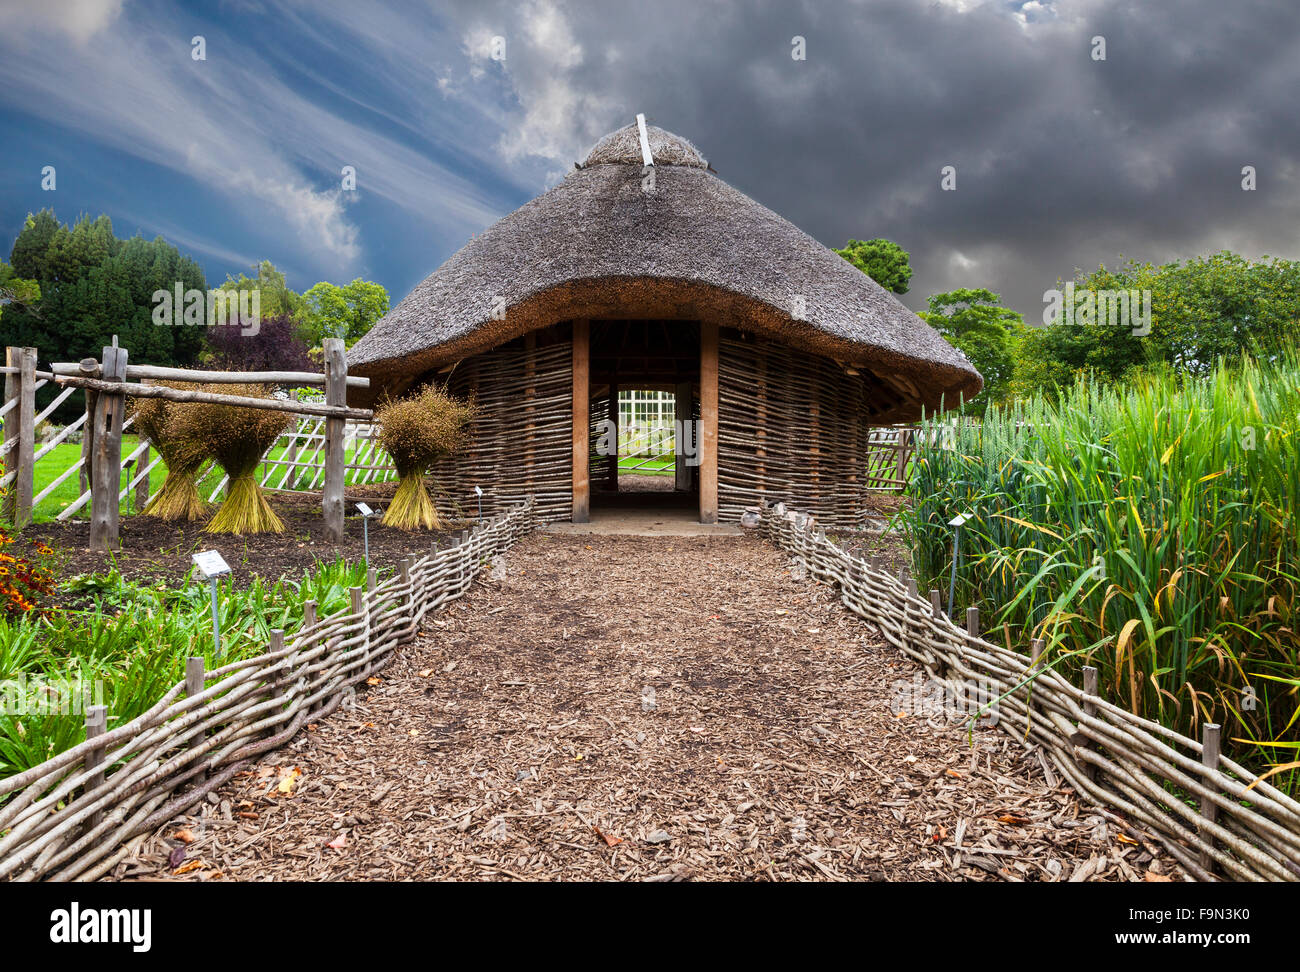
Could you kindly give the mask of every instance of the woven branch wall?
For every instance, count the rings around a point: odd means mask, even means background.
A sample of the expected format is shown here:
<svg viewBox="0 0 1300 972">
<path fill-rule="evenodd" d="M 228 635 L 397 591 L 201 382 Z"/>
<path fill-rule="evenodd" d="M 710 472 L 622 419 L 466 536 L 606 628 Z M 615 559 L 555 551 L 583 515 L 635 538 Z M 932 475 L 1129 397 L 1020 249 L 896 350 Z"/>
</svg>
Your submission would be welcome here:
<svg viewBox="0 0 1300 972">
<path fill-rule="evenodd" d="M 460 361 L 447 382 L 452 393 L 476 399 L 479 413 L 468 429 L 465 448 L 434 465 L 435 499 L 440 511 L 452 515 L 477 515 L 476 484 L 483 489 L 483 515 L 493 515 L 532 496 L 542 522 L 569 518 L 572 511 L 571 435 L 572 419 L 572 344 L 567 340 L 533 348 L 522 345 L 503 347 Z"/>
<path fill-rule="evenodd" d="M 761 339 L 723 335 L 719 352 L 718 502 L 720 519 L 736 521 L 746 507 L 782 501 L 814 514 L 829 526 L 856 526 L 864 520 L 863 495 L 868 433 L 871 420 L 868 383 L 859 376 L 850 376 L 832 360 Z"/>
<path fill-rule="evenodd" d="M 206 673 L 204 692 L 187 698 L 184 681 L 172 687 L 152 708 L 128 723 L 66 751 L 29 770 L 0 781 L 0 847 L 0 880 L 96 880 L 131 852 L 133 839 L 150 833 L 238 773 L 254 757 L 287 743 L 306 723 L 330 715 L 348 696 L 352 687 L 387 665 L 392 649 L 414 637 L 424 616 L 465 593 L 483 564 L 506 550 L 535 524 L 534 510 L 522 505 L 484 525 L 455 546 L 403 562 L 398 573 L 367 591 L 354 588 L 352 610 L 314 621 L 309 616 L 287 645 Z"/>
<path fill-rule="evenodd" d="M 812 576 L 839 585 L 846 608 L 878 627 L 887 642 L 914 659 L 958 698 L 964 685 L 984 681 L 998 700 L 998 726 L 1025 743 L 1041 747 L 1065 779 L 1086 799 L 1106 812 L 1118 811 L 1129 825 L 1145 825 L 1194 878 L 1201 880 L 1300 881 L 1300 804 L 1223 756 L 1216 769 L 1203 764 L 1201 743 L 1088 694 L 1052 669 L 1033 665 L 1029 657 L 960 630 L 908 587 L 843 550 L 807 521 L 780 506 L 762 510 L 763 533 L 780 547 L 801 559 Z M 1212 804 L 1215 818 L 1206 818 L 1201 809 Z"/>
</svg>

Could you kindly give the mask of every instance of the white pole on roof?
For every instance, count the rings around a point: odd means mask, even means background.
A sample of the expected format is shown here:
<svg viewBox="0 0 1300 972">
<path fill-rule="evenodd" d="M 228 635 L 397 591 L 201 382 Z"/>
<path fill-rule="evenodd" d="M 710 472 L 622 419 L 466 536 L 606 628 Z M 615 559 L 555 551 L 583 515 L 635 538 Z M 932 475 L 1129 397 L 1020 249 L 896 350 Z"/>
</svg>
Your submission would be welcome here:
<svg viewBox="0 0 1300 972">
<path fill-rule="evenodd" d="M 654 162 L 649 145 L 648 135 L 644 113 L 640 113 L 635 116 L 639 128 L 640 144 L 643 157 L 643 164 L 646 166 L 653 166 Z"/>
</svg>

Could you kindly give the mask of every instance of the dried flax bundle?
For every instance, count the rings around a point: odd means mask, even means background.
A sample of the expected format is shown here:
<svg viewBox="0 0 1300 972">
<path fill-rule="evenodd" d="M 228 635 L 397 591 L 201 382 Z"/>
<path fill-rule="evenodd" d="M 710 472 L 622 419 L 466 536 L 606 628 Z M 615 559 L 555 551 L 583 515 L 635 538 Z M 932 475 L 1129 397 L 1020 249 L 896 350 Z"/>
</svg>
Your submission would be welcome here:
<svg viewBox="0 0 1300 972">
<path fill-rule="evenodd" d="M 176 422 L 178 404 L 166 400 L 145 398 L 131 400 L 131 413 L 135 417 L 134 427 L 159 453 L 166 468 L 166 478 L 158 492 L 152 496 L 142 512 L 166 520 L 199 520 L 207 513 L 207 506 L 197 489 L 196 478 L 207 457 L 202 447 L 181 434 Z M 193 390 L 197 385 L 183 382 L 157 382 L 162 385 L 178 390 Z"/>
<path fill-rule="evenodd" d="M 463 431 L 474 415 L 474 405 L 457 398 L 431 384 L 418 394 L 403 399 L 386 401 L 376 412 L 376 420 L 380 426 L 380 442 L 392 457 L 399 476 L 399 484 L 381 522 L 387 525 L 406 529 L 442 527 L 443 523 L 424 484 L 424 475 L 435 461 L 455 451 L 461 444 Z"/>
<path fill-rule="evenodd" d="M 210 533 L 249 534 L 284 531 L 284 524 L 271 508 L 255 477 L 258 463 L 292 421 L 291 413 L 227 405 L 188 403 L 177 408 L 177 429 L 220 466 L 229 479 L 227 497 L 204 531 Z M 210 385 L 201 390 L 254 398 L 270 398 L 268 390 L 263 385 Z"/>
</svg>

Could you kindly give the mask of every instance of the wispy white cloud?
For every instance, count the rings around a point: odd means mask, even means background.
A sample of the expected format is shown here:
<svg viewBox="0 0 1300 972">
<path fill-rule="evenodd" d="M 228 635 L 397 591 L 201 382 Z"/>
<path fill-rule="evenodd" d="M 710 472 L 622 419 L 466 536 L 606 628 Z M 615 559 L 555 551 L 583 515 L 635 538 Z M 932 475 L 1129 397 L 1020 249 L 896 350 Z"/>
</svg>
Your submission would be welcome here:
<svg viewBox="0 0 1300 972">
<path fill-rule="evenodd" d="M 208 60 L 194 62 L 190 53 L 191 26 L 175 22 L 121 18 L 98 9 L 94 16 L 82 8 L 115 6 L 88 0 L 61 0 L 48 6 L 77 7 L 80 19 L 10 17 L 0 44 L 0 95 L 16 109 L 40 105 L 40 114 L 131 156 L 181 172 L 225 195 L 263 229 L 279 224 L 291 232 L 297 247 L 314 262 L 343 271 L 353 269 L 363 255 L 358 231 L 347 205 L 372 193 L 457 235 L 482 227 L 502 215 L 502 201 L 479 184 L 392 137 L 392 125 L 369 126 L 310 99 L 252 57 L 239 39 L 204 28 Z M 357 170 L 357 194 L 341 191 L 341 168 L 349 164 Z M 333 91 L 347 95 L 347 85 L 335 84 Z M 68 36 L 50 33 L 57 22 Z M 60 61 L 60 71 L 49 70 L 52 59 Z M 75 57 L 63 49 L 78 44 Z"/>
</svg>

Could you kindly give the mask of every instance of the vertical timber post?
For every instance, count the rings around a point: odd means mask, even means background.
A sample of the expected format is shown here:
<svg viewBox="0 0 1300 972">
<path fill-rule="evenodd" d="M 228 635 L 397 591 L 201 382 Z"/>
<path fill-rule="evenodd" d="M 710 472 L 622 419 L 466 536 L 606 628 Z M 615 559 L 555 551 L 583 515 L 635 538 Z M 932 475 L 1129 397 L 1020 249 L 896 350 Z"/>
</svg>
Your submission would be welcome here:
<svg viewBox="0 0 1300 972">
<path fill-rule="evenodd" d="M 674 398 L 674 419 L 675 465 L 674 488 L 678 491 L 690 491 L 691 475 L 686 448 L 691 439 L 690 423 L 692 419 L 692 410 L 693 382 L 680 382 L 675 385 Z"/>
<path fill-rule="evenodd" d="M 5 365 L 17 372 L 5 376 L 5 404 L 13 403 L 4 420 L 4 443 L 11 444 L 4 463 L 5 476 L 13 472 L 16 476 L 4 496 L 4 514 L 17 531 L 30 523 L 33 491 L 34 467 L 35 372 L 37 349 L 22 347 L 11 347 L 6 349 Z"/>
<path fill-rule="evenodd" d="M 587 523 L 590 519 L 590 403 L 590 320 L 578 318 L 573 324 L 572 357 L 572 523 Z"/>
<path fill-rule="evenodd" d="M 327 533 L 333 542 L 341 542 L 344 534 L 344 476 L 345 472 L 344 419 L 336 416 L 326 418 L 325 461 L 326 466 L 322 496 L 323 514 Z M 343 339 L 326 337 L 323 342 L 326 405 L 346 407 L 346 384 L 347 368 Z"/>
<path fill-rule="evenodd" d="M 1203 726 L 1202 751 L 1202 762 L 1212 773 L 1219 768 L 1221 741 L 1221 725 L 1206 722 Z M 1202 847 L 1200 857 L 1200 865 L 1208 871 L 1213 867 L 1214 861 L 1211 849 L 1214 842 L 1213 835 L 1208 832 L 1208 828 L 1202 828 L 1201 838 L 1207 846 Z M 1208 823 L 1214 823 L 1217 818 L 1217 806 L 1209 800 L 1201 799 L 1200 816 Z M 1217 789 L 1208 778 L 1204 783 L 1209 788 Z"/>
<path fill-rule="evenodd" d="M 701 322 L 700 395 L 700 426 L 698 442 L 700 465 L 699 489 L 700 519 L 701 524 L 716 524 L 718 516 L 718 430 L 719 408 L 719 331 L 716 322 Z"/>
<path fill-rule="evenodd" d="M 95 551 L 109 551 L 118 549 L 119 539 L 122 426 L 124 421 L 125 394 L 103 391 L 97 396 L 92 420 L 93 436 L 91 476 L 92 510 L 90 525 L 90 550 Z M 126 348 L 104 346 L 100 374 L 101 379 L 108 382 L 124 382 L 128 355 Z"/>
<path fill-rule="evenodd" d="M 150 496 L 150 484 L 151 474 L 144 474 L 136 486 L 135 501 L 136 512 L 142 512 L 148 503 Z M 149 467 L 151 449 L 147 444 L 139 456 L 137 469 L 142 472 Z M 142 379 L 139 384 L 146 385 L 153 383 L 151 379 Z"/>
<path fill-rule="evenodd" d="M 106 733 L 106 706 L 98 705 L 88 707 L 85 719 L 85 734 L 88 741 Z M 89 749 L 84 761 L 84 769 L 91 770 L 101 766 L 104 760 L 105 750 L 100 747 Z M 105 772 L 101 769 L 86 781 L 84 785 L 85 791 L 90 791 L 103 784 L 106 777 Z M 103 818 L 103 810 L 95 810 L 88 820 L 88 828 L 93 829 L 99 826 Z"/>
</svg>

